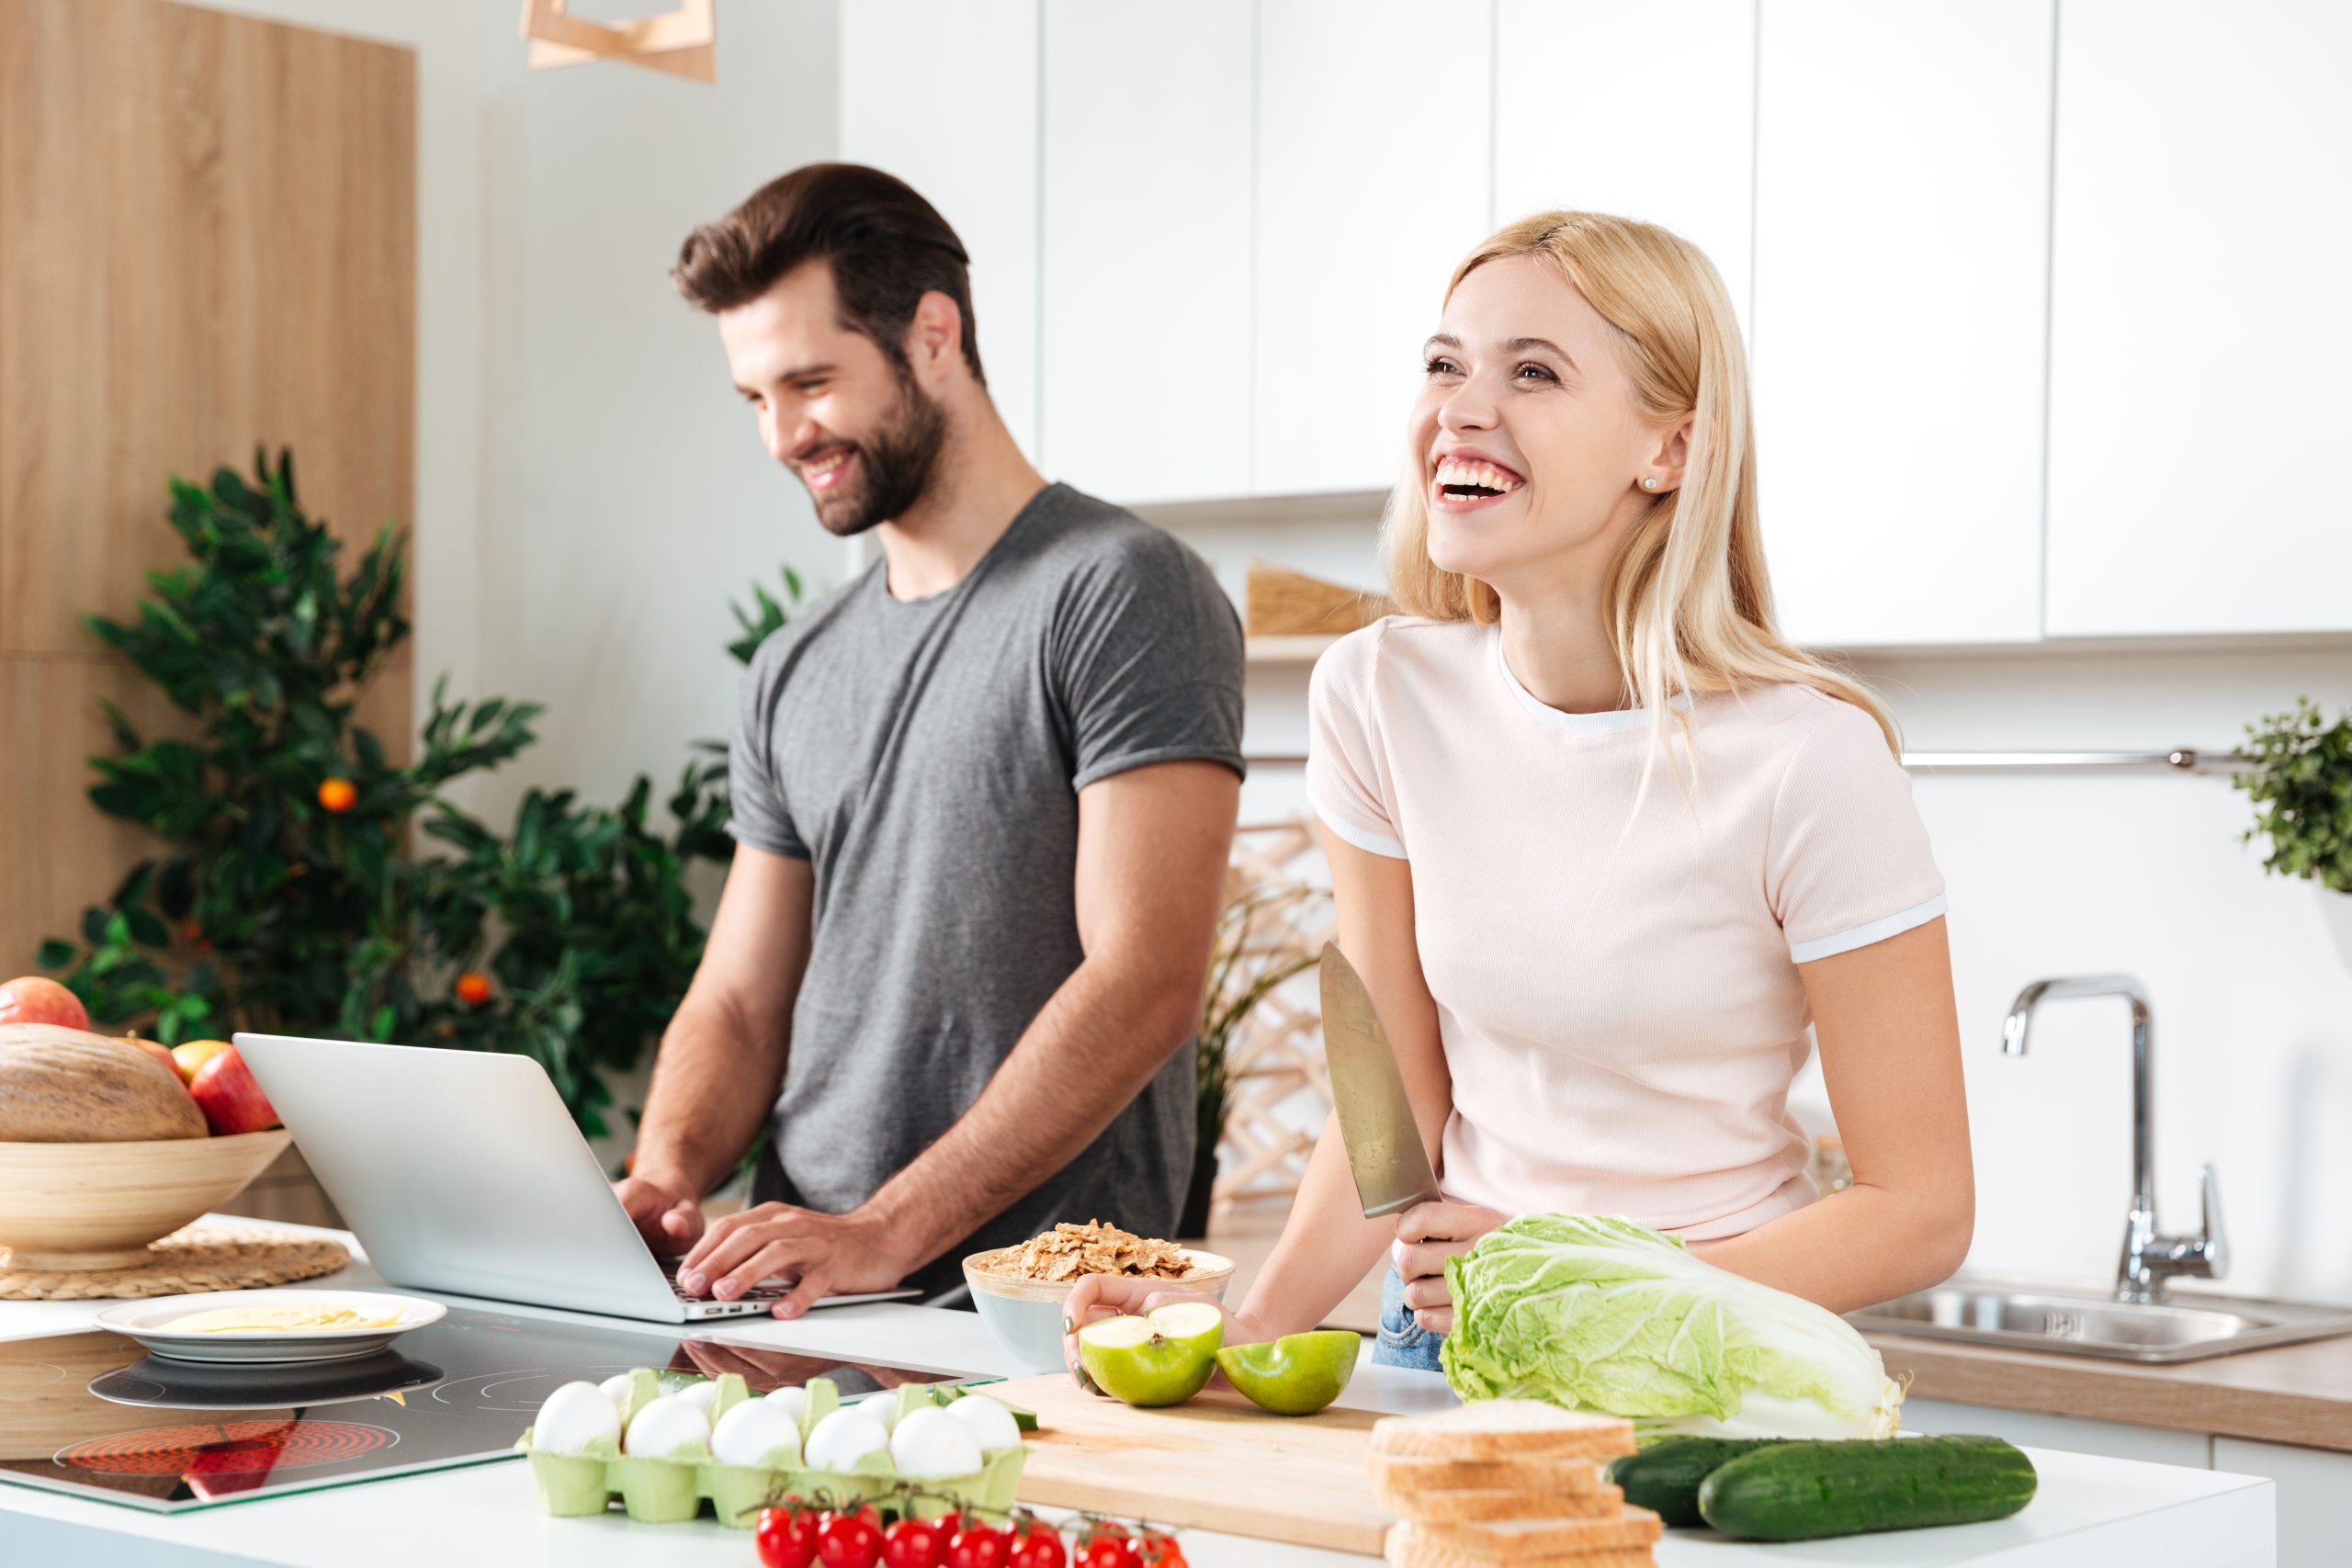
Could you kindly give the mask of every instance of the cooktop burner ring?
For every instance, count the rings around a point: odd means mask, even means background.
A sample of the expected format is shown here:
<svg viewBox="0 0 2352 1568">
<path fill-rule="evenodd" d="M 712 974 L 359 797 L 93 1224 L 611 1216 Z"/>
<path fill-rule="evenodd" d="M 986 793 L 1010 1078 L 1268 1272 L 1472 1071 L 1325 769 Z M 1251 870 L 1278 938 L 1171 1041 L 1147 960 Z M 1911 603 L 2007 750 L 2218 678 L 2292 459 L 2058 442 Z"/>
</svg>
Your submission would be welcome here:
<svg viewBox="0 0 2352 1568">
<path fill-rule="evenodd" d="M 387 1428 L 351 1421 L 246 1421 L 190 1423 L 136 1430 L 75 1443 L 57 1451 L 53 1461 L 74 1469 L 113 1475 L 190 1475 L 239 1474 L 305 1468 L 353 1460 L 397 1444 L 399 1434 Z"/>
</svg>

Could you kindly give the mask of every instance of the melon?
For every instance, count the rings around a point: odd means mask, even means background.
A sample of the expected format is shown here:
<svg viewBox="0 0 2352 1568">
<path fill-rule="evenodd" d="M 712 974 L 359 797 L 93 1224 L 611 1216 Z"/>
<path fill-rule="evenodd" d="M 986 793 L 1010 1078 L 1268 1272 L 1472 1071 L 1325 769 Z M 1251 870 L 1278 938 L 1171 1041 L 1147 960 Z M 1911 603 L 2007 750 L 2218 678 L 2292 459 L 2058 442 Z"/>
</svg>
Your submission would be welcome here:
<svg viewBox="0 0 2352 1568">
<path fill-rule="evenodd" d="M 133 1042 L 51 1024 L 0 1023 L 0 1142 L 54 1143 L 145 1141 L 207 1136 L 207 1120 L 175 1073 Z"/>
</svg>

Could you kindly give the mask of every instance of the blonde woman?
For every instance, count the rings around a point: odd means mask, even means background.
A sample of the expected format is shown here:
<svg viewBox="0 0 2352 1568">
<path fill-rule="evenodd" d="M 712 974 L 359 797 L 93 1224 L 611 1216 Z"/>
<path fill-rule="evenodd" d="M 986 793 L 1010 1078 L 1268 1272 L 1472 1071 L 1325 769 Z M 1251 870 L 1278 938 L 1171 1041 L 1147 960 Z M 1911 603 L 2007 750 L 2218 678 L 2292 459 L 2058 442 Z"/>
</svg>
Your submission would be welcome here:
<svg viewBox="0 0 2352 1568">
<path fill-rule="evenodd" d="M 1973 1180 L 1940 879 L 1910 796 L 1889 715 L 1871 692 L 1777 635 L 1759 531 L 1746 369 L 1734 310 L 1704 255 L 1664 229 L 1595 213 L 1551 212 L 1513 223 L 1476 248 L 1453 275 L 1408 430 L 1409 465 L 1384 524 L 1384 563 L 1401 614 L 1341 639 L 1314 671 L 1307 784 L 1330 863 L 1341 947 L 1366 981 L 1394 1046 L 1445 1198 L 1384 1220 L 1363 1219 L 1335 1122 L 1325 1127 L 1282 1239 L 1227 1330 L 1233 1343 L 1314 1327 L 1387 1250 L 1392 1260 L 1375 1360 L 1430 1368 L 1452 1319 L 1443 1260 L 1520 1213 L 1621 1213 L 1676 1235 L 1715 1264 L 1842 1312 L 1935 1283 L 1959 1266 L 1972 1235 Z M 1810 1023 L 1854 1180 L 1815 1202 L 1786 1093 L 1807 1055 Z M 1142 1282 L 1088 1280 L 1071 1295 L 1071 1320 L 1157 1304 Z"/>
</svg>

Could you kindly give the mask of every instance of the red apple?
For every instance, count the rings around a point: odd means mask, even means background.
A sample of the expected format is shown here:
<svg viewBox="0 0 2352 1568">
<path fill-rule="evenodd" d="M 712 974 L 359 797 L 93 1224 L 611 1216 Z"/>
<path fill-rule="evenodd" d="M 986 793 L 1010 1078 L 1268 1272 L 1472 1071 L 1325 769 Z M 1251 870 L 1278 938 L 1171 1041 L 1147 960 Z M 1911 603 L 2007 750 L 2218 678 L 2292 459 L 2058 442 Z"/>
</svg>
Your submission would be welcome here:
<svg viewBox="0 0 2352 1568">
<path fill-rule="evenodd" d="M 48 1023 L 88 1032 L 91 1020 L 79 998 L 62 983 L 43 976 L 24 976 L 0 984 L 0 1023 L 17 1022 Z"/>
<path fill-rule="evenodd" d="M 279 1118 L 233 1045 L 228 1045 L 214 1054 L 198 1067 L 188 1089 L 216 1135 L 232 1135 L 263 1130 L 278 1124 Z"/>
<path fill-rule="evenodd" d="M 163 1066 L 177 1075 L 176 1063 L 170 1049 L 156 1042 L 135 1035 L 124 1036 L 125 1043 L 135 1046 L 155 1058 Z"/>
</svg>

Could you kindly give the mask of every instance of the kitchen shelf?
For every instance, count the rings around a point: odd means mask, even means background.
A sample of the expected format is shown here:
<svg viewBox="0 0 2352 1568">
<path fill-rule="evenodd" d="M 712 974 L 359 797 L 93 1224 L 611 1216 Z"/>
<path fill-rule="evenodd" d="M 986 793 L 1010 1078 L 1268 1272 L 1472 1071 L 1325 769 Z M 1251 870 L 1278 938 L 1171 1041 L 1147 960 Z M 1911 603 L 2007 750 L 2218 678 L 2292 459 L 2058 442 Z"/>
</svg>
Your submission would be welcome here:
<svg viewBox="0 0 2352 1568">
<path fill-rule="evenodd" d="M 1336 635 L 1267 635 L 1252 636 L 1245 637 L 1245 657 L 1248 663 L 1254 665 L 1311 664 L 1338 639 Z"/>
</svg>

